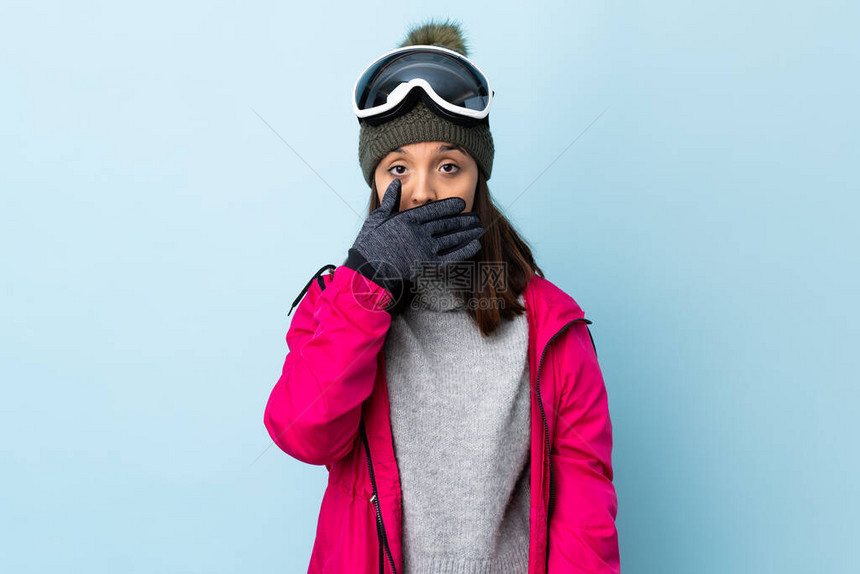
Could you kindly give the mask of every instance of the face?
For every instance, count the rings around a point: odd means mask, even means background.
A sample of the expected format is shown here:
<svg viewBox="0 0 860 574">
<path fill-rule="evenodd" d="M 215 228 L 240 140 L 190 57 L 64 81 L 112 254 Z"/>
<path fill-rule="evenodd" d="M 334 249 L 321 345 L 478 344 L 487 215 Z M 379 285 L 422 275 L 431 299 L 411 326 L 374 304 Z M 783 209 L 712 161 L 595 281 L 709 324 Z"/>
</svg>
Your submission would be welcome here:
<svg viewBox="0 0 860 574">
<path fill-rule="evenodd" d="M 453 197 L 460 197 L 466 202 L 465 213 L 472 210 L 478 178 L 478 167 L 473 158 L 461 147 L 450 142 L 421 142 L 405 145 L 389 153 L 379 162 L 374 173 L 377 193 L 381 202 L 388 185 L 396 178 L 401 179 L 401 195 L 400 212 L 431 202 Z"/>
</svg>

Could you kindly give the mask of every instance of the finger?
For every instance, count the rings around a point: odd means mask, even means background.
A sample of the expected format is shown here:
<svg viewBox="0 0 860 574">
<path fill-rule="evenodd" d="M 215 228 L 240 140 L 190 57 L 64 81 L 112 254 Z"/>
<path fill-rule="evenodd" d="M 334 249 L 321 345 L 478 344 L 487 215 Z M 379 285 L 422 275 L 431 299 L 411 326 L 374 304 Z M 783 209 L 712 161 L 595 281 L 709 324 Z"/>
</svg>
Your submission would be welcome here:
<svg viewBox="0 0 860 574">
<path fill-rule="evenodd" d="M 433 237 L 439 237 L 455 231 L 460 231 L 476 227 L 480 225 L 480 217 L 476 214 L 458 214 L 458 215 L 436 219 L 427 222 L 421 225 L 426 233 Z"/>
<path fill-rule="evenodd" d="M 463 261 L 476 255 L 481 249 L 481 242 L 476 238 L 461 247 L 460 248 L 450 252 L 441 254 L 439 256 L 443 264 L 447 264 L 460 261 Z"/>
<path fill-rule="evenodd" d="M 466 208 L 466 201 L 459 197 L 451 197 L 442 200 L 436 201 L 408 210 L 410 217 L 414 221 L 422 223 L 435 219 L 458 214 Z"/>
<path fill-rule="evenodd" d="M 478 241 L 478 239 L 483 233 L 483 227 L 477 227 L 449 234 L 436 239 L 434 243 L 435 251 L 437 255 L 442 256 L 465 246 L 473 241 Z"/>
<path fill-rule="evenodd" d="M 399 179 L 395 178 L 388 186 L 383 196 L 380 206 L 384 213 L 390 216 L 398 212 L 400 203 L 402 187 Z"/>
</svg>

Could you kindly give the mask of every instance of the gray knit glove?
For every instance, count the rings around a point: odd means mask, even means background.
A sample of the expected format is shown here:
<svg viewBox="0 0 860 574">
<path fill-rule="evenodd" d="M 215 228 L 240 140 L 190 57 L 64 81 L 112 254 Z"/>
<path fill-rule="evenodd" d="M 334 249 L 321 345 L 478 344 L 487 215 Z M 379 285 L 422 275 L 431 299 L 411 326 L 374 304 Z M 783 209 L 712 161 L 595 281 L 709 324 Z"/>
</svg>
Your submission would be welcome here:
<svg viewBox="0 0 860 574">
<path fill-rule="evenodd" d="M 447 198 L 400 212 L 401 182 L 395 178 L 388 187 L 379 207 L 367 216 L 365 222 L 348 254 L 344 265 L 359 272 L 397 296 L 402 296 L 405 283 L 412 281 L 420 273 L 422 264 L 446 265 L 452 262 L 465 260 L 477 254 L 481 247 L 479 238 L 484 229 L 477 214 L 462 211 L 466 206 L 465 200 L 458 197 Z"/>
</svg>

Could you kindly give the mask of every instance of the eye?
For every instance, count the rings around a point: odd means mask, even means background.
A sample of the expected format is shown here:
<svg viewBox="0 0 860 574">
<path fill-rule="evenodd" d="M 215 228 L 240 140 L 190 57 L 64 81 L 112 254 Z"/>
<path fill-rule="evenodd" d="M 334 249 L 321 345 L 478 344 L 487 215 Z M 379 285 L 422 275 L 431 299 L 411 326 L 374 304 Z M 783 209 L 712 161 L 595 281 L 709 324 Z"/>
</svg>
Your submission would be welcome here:
<svg viewBox="0 0 860 574">
<path fill-rule="evenodd" d="M 405 170 L 405 166 L 399 165 L 395 165 L 388 169 L 389 173 L 390 172 L 395 169 L 400 168 L 404 168 Z M 400 173 L 396 173 L 393 175 L 403 175 L 403 172 L 398 172 Z"/>
<path fill-rule="evenodd" d="M 460 170 L 459 166 L 453 163 L 447 163 L 442 166 L 442 168 L 444 168 L 448 166 L 453 166 L 451 167 L 457 168 L 453 171 L 445 171 L 445 173 L 455 173 Z"/>
</svg>

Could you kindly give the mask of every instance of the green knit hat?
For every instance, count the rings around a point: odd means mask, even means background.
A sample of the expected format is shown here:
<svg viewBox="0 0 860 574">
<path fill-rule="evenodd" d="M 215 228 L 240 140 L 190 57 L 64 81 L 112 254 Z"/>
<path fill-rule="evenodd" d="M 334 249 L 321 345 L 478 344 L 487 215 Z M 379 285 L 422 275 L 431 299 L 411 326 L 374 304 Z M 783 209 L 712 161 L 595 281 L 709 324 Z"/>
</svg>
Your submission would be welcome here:
<svg viewBox="0 0 860 574">
<path fill-rule="evenodd" d="M 375 169 L 384 156 L 396 148 L 413 143 L 429 141 L 442 141 L 461 145 L 473 157 L 486 180 L 490 179 L 494 154 L 494 146 L 489 124 L 489 116 L 473 127 L 465 127 L 438 116 L 419 99 L 410 111 L 378 126 L 372 126 L 360 120 L 359 147 L 358 156 L 363 175 L 368 185 L 372 186 Z M 458 52 L 468 58 L 468 50 L 459 25 L 450 23 L 435 23 L 431 22 L 411 29 L 399 47 L 414 45 L 438 45 Z"/>
</svg>

